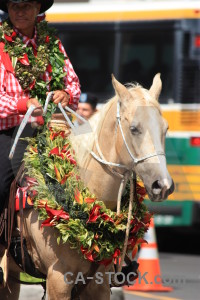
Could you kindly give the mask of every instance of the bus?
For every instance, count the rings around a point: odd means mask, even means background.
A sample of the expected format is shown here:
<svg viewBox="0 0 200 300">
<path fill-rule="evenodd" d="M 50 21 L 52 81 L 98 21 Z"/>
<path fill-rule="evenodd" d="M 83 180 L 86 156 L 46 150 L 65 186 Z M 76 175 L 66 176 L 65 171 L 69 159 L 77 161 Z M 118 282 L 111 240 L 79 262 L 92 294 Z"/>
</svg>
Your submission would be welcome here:
<svg viewBox="0 0 200 300">
<path fill-rule="evenodd" d="M 111 73 L 122 83 L 137 82 L 146 88 L 150 87 L 155 74 L 159 72 L 163 83 L 163 87 L 160 99 L 162 111 L 169 124 L 169 129 L 166 141 L 166 154 L 169 171 L 175 183 L 175 191 L 166 202 L 157 204 L 147 201 L 150 210 L 155 213 L 155 226 L 195 226 L 200 224 L 200 95 L 200 1 L 190 0 L 169 1 L 146 0 L 141 1 L 125 0 L 121 1 L 115 0 L 79 0 L 75 1 L 55 1 L 55 5 L 46 12 L 46 19 L 57 29 L 59 37 L 62 41 L 81 83 L 82 92 L 91 92 L 96 94 L 101 104 L 115 94 L 111 82 Z"/>
</svg>

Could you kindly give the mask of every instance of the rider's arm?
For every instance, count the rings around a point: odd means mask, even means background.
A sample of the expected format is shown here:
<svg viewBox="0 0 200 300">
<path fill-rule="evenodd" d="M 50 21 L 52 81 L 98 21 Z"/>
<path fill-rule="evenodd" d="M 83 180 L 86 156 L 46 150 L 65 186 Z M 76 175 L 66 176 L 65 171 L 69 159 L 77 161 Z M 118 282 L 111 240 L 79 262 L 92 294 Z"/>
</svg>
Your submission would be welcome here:
<svg viewBox="0 0 200 300">
<path fill-rule="evenodd" d="M 69 105 L 73 110 L 77 110 L 79 100 L 81 91 L 80 90 L 80 85 L 78 77 L 76 74 L 70 61 L 68 57 L 65 61 L 64 72 L 68 73 L 67 74 L 64 78 L 65 86 L 66 86 L 65 90 L 69 95 L 70 96 Z M 59 42 L 59 48 L 62 53 L 67 57 L 67 55 L 61 42 Z"/>
<path fill-rule="evenodd" d="M 26 113 L 27 108 L 26 107 L 26 102 L 28 101 L 28 97 L 24 94 L 21 88 L 21 87 L 15 77 L 11 72 L 6 71 L 6 70 L 4 66 L 1 61 L 0 64 L 0 118 L 6 118 L 10 116 L 22 114 Z"/>
<path fill-rule="evenodd" d="M 24 93 L 18 81 L 15 77 L 13 73 L 6 70 L 4 65 L 0 60 L 0 130 L 7 129 L 19 125 L 23 119 L 23 115 L 27 112 L 27 103 L 29 99 L 28 95 Z M 40 124 L 42 124 L 41 118 L 37 118 L 37 120 L 33 117 L 31 117 L 31 121 L 35 121 Z"/>
</svg>

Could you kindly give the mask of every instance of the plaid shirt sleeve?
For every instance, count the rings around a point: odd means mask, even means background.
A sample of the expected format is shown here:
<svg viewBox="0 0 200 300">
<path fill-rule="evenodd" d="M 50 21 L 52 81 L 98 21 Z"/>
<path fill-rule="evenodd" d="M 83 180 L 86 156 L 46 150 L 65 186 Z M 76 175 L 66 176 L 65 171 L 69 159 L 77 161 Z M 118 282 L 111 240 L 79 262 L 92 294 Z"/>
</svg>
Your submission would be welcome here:
<svg viewBox="0 0 200 300">
<path fill-rule="evenodd" d="M 68 58 L 65 59 L 65 63 L 64 70 L 62 70 L 68 74 L 64 77 L 64 82 L 66 87 L 65 90 L 70 96 L 69 106 L 74 110 L 77 110 L 81 91 L 80 90 L 80 85 L 78 77 L 75 72 L 71 63 L 69 59 L 61 42 L 59 40 L 59 48 L 62 53 Z"/>
<path fill-rule="evenodd" d="M 0 130 L 6 129 L 17 125 L 22 121 L 23 115 L 26 111 L 26 103 L 28 99 L 27 95 L 24 93 L 19 83 L 15 77 L 12 73 L 7 71 L 4 66 L 0 59 Z"/>
</svg>

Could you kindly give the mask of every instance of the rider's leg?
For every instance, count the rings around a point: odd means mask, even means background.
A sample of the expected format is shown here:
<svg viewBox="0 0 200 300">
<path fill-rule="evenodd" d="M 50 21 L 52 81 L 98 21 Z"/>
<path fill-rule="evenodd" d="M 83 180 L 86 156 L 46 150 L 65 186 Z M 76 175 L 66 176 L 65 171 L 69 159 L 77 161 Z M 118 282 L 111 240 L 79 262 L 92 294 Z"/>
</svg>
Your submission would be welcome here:
<svg viewBox="0 0 200 300">
<path fill-rule="evenodd" d="M 6 130 L 0 131 L 0 187 L 0 216 L 3 211 L 4 206 L 9 197 L 11 184 L 15 177 L 22 162 L 24 152 L 27 146 L 27 142 L 22 140 L 19 141 L 14 155 L 12 160 L 9 160 L 9 156 L 10 150 L 14 140 L 16 134 L 17 128 L 13 128 Z M 32 136 L 34 131 L 29 124 L 27 125 L 23 134 L 22 137 Z M 0 270 L 0 279 L 3 275 L 3 267 Z M 0 255 L 0 264 L 3 256 Z M 2 249 L 3 245 L 0 245 Z"/>
</svg>

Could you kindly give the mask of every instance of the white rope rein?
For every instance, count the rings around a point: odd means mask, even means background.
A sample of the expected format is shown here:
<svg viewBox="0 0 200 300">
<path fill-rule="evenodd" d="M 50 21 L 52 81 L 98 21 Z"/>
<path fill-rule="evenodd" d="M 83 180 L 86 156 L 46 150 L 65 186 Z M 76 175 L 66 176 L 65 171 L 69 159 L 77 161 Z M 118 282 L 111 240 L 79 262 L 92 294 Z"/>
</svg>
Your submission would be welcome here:
<svg viewBox="0 0 200 300">
<path fill-rule="evenodd" d="M 34 105 L 31 105 L 27 111 L 27 112 L 24 117 L 19 127 L 13 144 L 9 155 L 9 156 L 10 161 L 13 157 L 18 141 L 28 121 L 31 115 L 36 108 Z"/>
<path fill-rule="evenodd" d="M 37 107 L 33 105 L 31 105 L 27 111 L 19 127 L 13 144 L 11 148 L 11 150 L 9 154 L 9 158 L 10 160 L 12 159 L 16 149 L 17 144 L 24 129 L 27 124 L 29 119 L 31 116 L 33 112 Z M 78 118 L 85 124 L 87 125 L 87 129 L 90 130 L 90 127 L 89 122 L 75 112 L 71 109 L 68 107 L 66 105 L 64 109 L 61 104 L 60 102 L 58 105 L 58 106 L 65 119 L 71 128 L 74 133 L 77 134 L 79 133 L 78 128 L 75 127 L 66 113 L 65 110 L 73 114 Z M 54 92 L 49 92 L 46 99 L 43 111 L 43 116 L 45 116 L 47 111 L 48 105 L 53 96 Z"/>
</svg>

